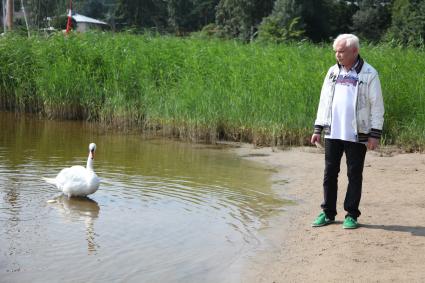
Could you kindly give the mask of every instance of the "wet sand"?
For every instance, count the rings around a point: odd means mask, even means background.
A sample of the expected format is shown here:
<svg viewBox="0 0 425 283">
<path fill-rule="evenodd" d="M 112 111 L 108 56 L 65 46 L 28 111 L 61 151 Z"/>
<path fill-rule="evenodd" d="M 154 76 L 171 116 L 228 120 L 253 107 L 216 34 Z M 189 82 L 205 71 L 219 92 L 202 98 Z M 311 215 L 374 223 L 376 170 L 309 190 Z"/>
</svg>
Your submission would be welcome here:
<svg viewBox="0 0 425 283">
<path fill-rule="evenodd" d="M 254 148 L 250 144 L 234 149 L 241 156 L 264 163 L 278 171 L 273 177 L 277 183 L 281 180 L 288 180 L 288 184 L 277 186 L 278 194 L 295 201 L 295 205 L 289 207 L 284 214 L 270 223 L 271 228 L 266 230 L 269 248 L 258 252 L 250 261 L 242 275 L 242 282 L 404 282 L 425 282 L 425 154 L 412 153 L 406 154 L 387 149 L 367 153 L 365 164 L 362 198 L 360 208 L 362 214 L 358 219 L 361 226 L 354 230 L 343 230 L 342 223 L 345 213 L 343 206 L 347 182 L 345 161 L 343 157 L 340 175 L 336 223 L 325 227 L 314 228 L 309 225 L 320 212 L 320 204 L 322 200 L 322 182 L 324 163 L 324 153 L 319 149 L 309 147 L 280 150 L 269 148 Z"/>
</svg>

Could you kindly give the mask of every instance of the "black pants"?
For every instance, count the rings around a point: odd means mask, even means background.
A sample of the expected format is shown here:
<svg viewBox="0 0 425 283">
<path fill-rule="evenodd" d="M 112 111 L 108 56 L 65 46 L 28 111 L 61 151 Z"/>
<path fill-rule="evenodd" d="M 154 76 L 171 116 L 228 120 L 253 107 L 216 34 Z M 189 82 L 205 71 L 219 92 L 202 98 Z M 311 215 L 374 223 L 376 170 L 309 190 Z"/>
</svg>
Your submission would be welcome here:
<svg viewBox="0 0 425 283">
<path fill-rule="evenodd" d="M 347 213 L 346 216 L 350 216 L 356 219 L 360 215 L 359 206 L 362 190 L 362 176 L 367 148 L 365 144 L 332 139 L 325 139 L 325 166 L 323 186 L 324 188 L 324 201 L 321 206 L 326 215 L 331 219 L 334 219 L 337 212 L 336 208 L 338 187 L 338 175 L 340 171 L 340 164 L 343 153 L 345 153 L 347 166 L 348 186 L 344 203 L 344 208 Z"/>
</svg>

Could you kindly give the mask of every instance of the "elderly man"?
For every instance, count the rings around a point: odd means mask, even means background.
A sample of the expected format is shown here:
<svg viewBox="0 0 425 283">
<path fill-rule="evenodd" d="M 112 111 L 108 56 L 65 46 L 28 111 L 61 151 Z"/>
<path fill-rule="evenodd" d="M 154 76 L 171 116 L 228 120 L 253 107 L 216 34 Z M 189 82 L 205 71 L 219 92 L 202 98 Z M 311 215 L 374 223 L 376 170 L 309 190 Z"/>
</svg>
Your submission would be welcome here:
<svg viewBox="0 0 425 283">
<path fill-rule="evenodd" d="M 365 157 L 367 149 L 373 150 L 377 148 L 381 136 L 384 118 L 384 107 L 380 82 L 377 71 L 359 56 L 359 39 L 353 34 L 342 34 L 335 39 L 333 46 L 337 63 L 328 70 L 322 87 L 314 130 L 311 140 L 312 144 L 320 143 L 322 132 L 325 139 L 325 165 L 323 185 L 324 191 L 324 200 L 321 205 L 322 211 L 312 224 L 313 227 L 320 227 L 334 222 L 337 212 L 336 205 L 337 201 L 338 177 L 342 155 L 345 153 L 347 166 L 348 186 L 345 197 L 344 206 L 346 213 L 342 228 L 353 229 L 358 227 L 357 219 L 360 215 L 359 206 L 362 190 L 362 179 Z"/>
</svg>

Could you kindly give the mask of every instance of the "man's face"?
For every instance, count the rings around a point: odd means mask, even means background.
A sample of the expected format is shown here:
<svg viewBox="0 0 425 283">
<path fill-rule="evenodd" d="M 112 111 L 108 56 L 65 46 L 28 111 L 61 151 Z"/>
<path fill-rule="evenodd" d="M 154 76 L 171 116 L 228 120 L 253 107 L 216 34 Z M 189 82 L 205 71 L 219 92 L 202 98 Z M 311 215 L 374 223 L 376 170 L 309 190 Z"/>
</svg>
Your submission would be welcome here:
<svg viewBox="0 0 425 283">
<path fill-rule="evenodd" d="M 355 47 L 346 47 L 346 43 L 345 40 L 338 41 L 335 47 L 335 56 L 339 64 L 340 64 L 346 67 L 351 68 L 356 61 L 358 54 L 358 49 Z"/>
</svg>

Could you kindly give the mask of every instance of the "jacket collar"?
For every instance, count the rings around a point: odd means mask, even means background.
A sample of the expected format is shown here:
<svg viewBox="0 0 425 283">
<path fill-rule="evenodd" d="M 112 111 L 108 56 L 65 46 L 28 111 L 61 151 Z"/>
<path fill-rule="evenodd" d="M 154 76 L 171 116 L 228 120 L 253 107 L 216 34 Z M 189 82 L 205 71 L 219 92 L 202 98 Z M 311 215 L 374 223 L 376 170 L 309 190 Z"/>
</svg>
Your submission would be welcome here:
<svg viewBox="0 0 425 283">
<path fill-rule="evenodd" d="M 364 60 L 361 57 L 359 53 L 358 58 L 355 64 L 354 63 L 356 73 L 359 74 L 364 64 Z M 338 68 L 340 68 L 343 66 L 341 65 L 340 65 L 337 61 Z"/>
</svg>

